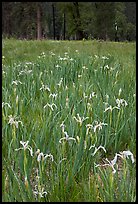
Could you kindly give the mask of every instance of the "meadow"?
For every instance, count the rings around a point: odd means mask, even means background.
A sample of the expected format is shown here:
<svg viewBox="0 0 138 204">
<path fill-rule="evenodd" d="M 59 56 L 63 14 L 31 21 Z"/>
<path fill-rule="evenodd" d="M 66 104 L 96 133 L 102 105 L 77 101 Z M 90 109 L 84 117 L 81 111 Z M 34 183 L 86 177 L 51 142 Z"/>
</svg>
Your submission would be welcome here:
<svg viewBox="0 0 138 204">
<path fill-rule="evenodd" d="M 31 202 L 35 201 L 42 202 L 136 202 L 136 43 L 120 42 L 82 41 L 32 41 L 8 39 L 3 39 L 2 42 L 2 198 L 3 202 Z"/>
</svg>

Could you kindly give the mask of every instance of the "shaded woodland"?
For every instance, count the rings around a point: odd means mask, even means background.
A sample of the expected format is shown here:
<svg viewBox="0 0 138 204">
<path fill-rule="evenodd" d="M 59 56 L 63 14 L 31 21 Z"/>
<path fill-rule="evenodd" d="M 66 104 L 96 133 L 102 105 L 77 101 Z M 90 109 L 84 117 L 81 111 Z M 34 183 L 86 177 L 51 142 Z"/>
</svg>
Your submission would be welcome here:
<svg viewBox="0 0 138 204">
<path fill-rule="evenodd" d="M 116 41 L 136 41 L 136 2 L 2 2 L 2 34 L 3 38 L 7 37 L 8 38 L 12 37 L 18 39 L 43 39 L 66 40 L 98 39 Z"/>
</svg>

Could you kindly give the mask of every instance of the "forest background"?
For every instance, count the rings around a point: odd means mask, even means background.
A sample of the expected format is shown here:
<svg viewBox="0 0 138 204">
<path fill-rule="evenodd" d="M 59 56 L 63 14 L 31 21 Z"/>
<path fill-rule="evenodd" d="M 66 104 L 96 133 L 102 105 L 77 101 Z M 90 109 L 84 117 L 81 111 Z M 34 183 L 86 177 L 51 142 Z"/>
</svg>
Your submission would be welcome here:
<svg viewBox="0 0 138 204">
<path fill-rule="evenodd" d="M 2 32 L 3 38 L 7 37 L 8 38 L 24 39 L 28 40 L 33 39 L 43 39 L 66 40 L 98 39 L 114 41 L 136 41 L 136 2 L 2 2 Z"/>
</svg>

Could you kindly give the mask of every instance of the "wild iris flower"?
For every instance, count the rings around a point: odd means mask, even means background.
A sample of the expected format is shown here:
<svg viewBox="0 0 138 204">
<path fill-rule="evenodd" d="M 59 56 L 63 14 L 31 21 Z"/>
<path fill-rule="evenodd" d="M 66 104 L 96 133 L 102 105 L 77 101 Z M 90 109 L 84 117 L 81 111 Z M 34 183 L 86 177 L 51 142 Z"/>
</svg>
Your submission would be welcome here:
<svg viewBox="0 0 138 204">
<path fill-rule="evenodd" d="M 38 90 L 46 90 L 50 92 L 50 88 L 46 85 L 42 84 L 42 87 Z"/>
<path fill-rule="evenodd" d="M 98 148 L 94 146 L 96 145 L 95 144 L 93 145 L 89 148 L 90 151 L 90 149 L 95 147 L 95 149 L 93 153 L 92 154 L 93 157 L 99 149 L 103 149 L 103 150 L 106 154 L 106 150 L 101 144 Z"/>
<path fill-rule="evenodd" d="M 2 108 L 6 105 L 10 108 L 11 108 L 10 104 L 5 102 L 2 102 Z"/>
<path fill-rule="evenodd" d="M 17 87 L 18 84 L 22 84 L 22 82 L 18 80 L 14 80 L 16 81 L 12 81 L 12 86 L 14 83 Z"/>
<path fill-rule="evenodd" d="M 36 195 L 34 196 L 39 195 L 41 199 L 42 198 L 45 196 L 43 195 L 47 195 L 47 194 L 46 190 L 45 192 L 43 186 L 40 190 L 40 187 L 37 191 L 37 184 L 35 187 L 35 191 L 32 192 Z"/>
<path fill-rule="evenodd" d="M 23 125 L 22 122 L 23 121 L 19 121 L 15 120 L 15 116 L 14 118 L 11 114 L 9 117 L 9 121 L 8 124 L 13 125 L 13 123 L 16 127 L 17 129 L 18 127 L 18 123 L 22 123 L 20 124 Z"/>
<path fill-rule="evenodd" d="M 109 124 L 105 123 L 101 123 L 101 121 L 98 125 L 98 121 L 95 121 L 96 124 L 93 128 L 95 133 L 98 127 L 98 130 L 101 130 L 102 128 L 102 126 L 107 126 Z"/>
<path fill-rule="evenodd" d="M 30 153 L 31 156 L 33 156 L 33 151 L 31 147 L 31 146 L 28 145 L 29 141 L 23 142 L 24 141 L 20 141 L 20 143 L 23 147 L 16 149 L 14 150 L 17 151 L 22 150 L 23 148 L 24 151 L 28 149 Z"/>
<path fill-rule="evenodd" d="M 83 124 L 81 123 L 90 117 L 83 118 L 85 117 L 81 118 L 79 114 L 78 112 L 77 117 L 74 116 L 74 118 L 79 124 L 80 122 L 80 126 Z"/>
<path fill-rule="evenodd" d="M 59 141 L 60 144 L 62 140 L 67 140 L 65 141 L 74 140 L 76 143 L 76 139 L 72 137 L 69 137 L 68 133 L 65 131 L 64 130 L 65 137 L 61 138 Z"/>
<path fill-rule="evenodd" d="M 108 111 L 109 109 L 111 112 L 115 109 L 119 109 L 119 110 L 121 109 L 117 106 L 112 107 L 111 104 L 109 107 L 105 108 L 104 112 Z"/>
<path fill-rule="evenodd" d="M 57 107 L 54 103 L 50 104 L 47 103 L 44 107 L 45 109 L 47 106 L 50 107 L 53 112 L 55 107 L 57 110 Z M 54 108 L 53 109 L 53 107 L 54 107 Z"/>
<path fill-rule="evenodd" d="M 128 105 L 126 101 L 123 99 L 116 99 L 117 106 L 120 108 L 122 106 L 126 107 Z"/>
<path fill-rule="evenodd" d="M 115 170 L 114 166 L 117 162 L 117 158 L 118 156 L 122 158 L 123 159 L 124 157 L 124 159 L 128 158 L 129 155 L 131 158 L 132 163 L 134 163 L 134 157 L 132 153 L 132 151 L 131 153 L 128 149 L 128 151 L 124 151 L 119 153 L 120 154 L 116 153 L 114 159 L 110 161 L 106 158 L 105 160 L 109 163 L 101 164 L 102 165 L 98 164 L 94 166 L 96 167 L 101 166 L 110 166 L 113 170 L 113 174 L 116 173 L 116 168 Z"/>
<path fill-rule="evenodd" d="M 56 99 L 58 94 L 52 93 L 54 94 L 50 93 L 49 97 L 54 97 L 52 98 Z"/>
<path fill-rule="evenodd" d="M 123 158 L 129 158 L 130 155 L 132 163 L 134 163 L 134 157 L 131 151 L 127 150 L 129 151 L 124 151 L 119 153 L 121 154 Z"/>
</svg>

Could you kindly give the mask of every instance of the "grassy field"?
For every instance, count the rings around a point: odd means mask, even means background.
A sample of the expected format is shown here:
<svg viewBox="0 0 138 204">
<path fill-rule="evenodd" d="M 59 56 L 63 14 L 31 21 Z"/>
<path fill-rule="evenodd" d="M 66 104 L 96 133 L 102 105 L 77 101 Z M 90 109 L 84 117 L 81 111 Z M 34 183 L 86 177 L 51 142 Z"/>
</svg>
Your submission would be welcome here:
<svg viewBox="0 0 138 204">
<path fill-rule="evenodd" d="M 48 202 L 124 202 L 132 202 L 136 201 L 136 43 L 123 43 L 91 41 L 25 41 L 10 39 L 6 39 L 2 41 L 2 165 L 2 192 L 3 202 L 25 202 L 29 201 Z"/>
</svg>

